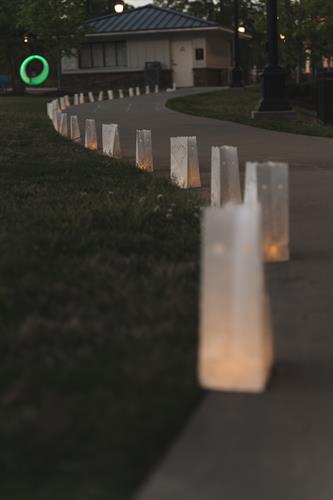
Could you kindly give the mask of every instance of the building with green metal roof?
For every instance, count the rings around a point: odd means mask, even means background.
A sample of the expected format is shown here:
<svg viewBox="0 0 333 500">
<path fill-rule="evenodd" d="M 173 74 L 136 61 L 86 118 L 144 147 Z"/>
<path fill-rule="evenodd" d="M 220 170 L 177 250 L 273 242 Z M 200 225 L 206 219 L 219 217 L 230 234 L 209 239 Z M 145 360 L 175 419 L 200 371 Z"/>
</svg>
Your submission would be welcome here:
<svg viewBox="0 0 333 500">
<path fill-rule="evenodd" d="M 70 57 L 64 57 L 62 61 L 62 69 L 63 87 L 69 90 L 87 90 L 117 88 L 157 83 L 162 87 L 168 87 L 175 83 L 177 87 L 183 87 L 227 84 L 232 64 L 233 31 L 216 23 L 205 20 L 183 13 L 149 4 L 140 8 L 126 11 L 121 14 L 109 15 L 86 21 L 91 30 L 80 50 Z"/>
</svg>

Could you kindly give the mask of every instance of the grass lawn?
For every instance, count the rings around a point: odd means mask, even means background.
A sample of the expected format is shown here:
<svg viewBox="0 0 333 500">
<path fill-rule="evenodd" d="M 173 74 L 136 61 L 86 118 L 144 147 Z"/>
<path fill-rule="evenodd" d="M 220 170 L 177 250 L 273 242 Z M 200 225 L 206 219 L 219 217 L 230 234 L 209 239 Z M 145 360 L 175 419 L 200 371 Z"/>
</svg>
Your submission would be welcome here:
<svg viewBox="0 0 333 500">
<path fill-rule="evenodd" d="M 260 98 L 260 92 L 254 88 L 250 88 L 245 90 L 231 89 L 202 94 L 194 96 L 178 97 L 168 101 L 167 106 L 176 111 L 201 116 L 240 123 L 257 127 L 299 134 L 327 137 L 333 137 L 333 126 L 325 126 L 320 124 L 312 112 L 295 106 L 296 113 L 294 117 L 289 119 L 285 118 L 262 118 L 255 120 L 251 119 L 251 113 L 255 108 Z"/>
<path fill-rule="evenodd" d="M 55 133 L 46 115 L 46 99 L 27 97 L 23 98 L 0 98 L 1 133 L 0 138 L 0 249 L 0 498 L 4 500 L 125 500 L 131 498 L 137 486 L 149 472 L 184 423 L 200 397 L 195 374 L 196 352 L 199 234 L 198 203 L 196 195 L 178 189 L 162 178 L 141 172 L 133 166 L 98 155 L 68 141 Z"/>
</svg>

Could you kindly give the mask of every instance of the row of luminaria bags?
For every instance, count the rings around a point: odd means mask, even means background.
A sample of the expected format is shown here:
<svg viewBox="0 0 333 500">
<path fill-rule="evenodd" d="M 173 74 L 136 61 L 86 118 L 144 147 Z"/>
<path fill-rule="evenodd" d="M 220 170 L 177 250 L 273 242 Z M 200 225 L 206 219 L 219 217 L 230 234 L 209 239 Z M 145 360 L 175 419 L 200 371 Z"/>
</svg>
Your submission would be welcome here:
<svg viewBox="0 0 333 500">
<path fill-rule="evenodd" d="M 230 146 L 212 147 L 211 164 L 211 207 L 203 209 L 199 360 L 199 378 L 202 386 L 209 389 L 229 391 L 260 392 L 264 390 L 269 378 L 273 362 L 273 341 L 269 299 L 266 292 L 264 269 L 264 262 L 281 262 L 289 260 L 289 168 L 287 163 L 265 162 L 247 162 L 245 170 L 244 193 L 242 198 L 237 147 Z M 175 137 L 170 139 L 171 159 L 171 179 L 181 188 L 201 187 L 196 137 Z M 81 135 L 77 116 L 70 116 L 69 128 L 67 114 L 62 112 L 70 104 L 68 96 L 64 96 L 60 105 L 57 99 L 48 104 L 48 114 L 57 132 L 76 141 L 81 141 Z M 152 138 L 150 130 L 138 130 L 136 140 L 136 162 L 138 167 L 147 171 L 153 171 Z M 110 157 L 121 158 L 121 153 L 118 124 L 102 124 L 102 152 Z M 96 120 L 86 119 L 84 147 L 97 150 Z M 73 103 L 85 101 L 76 95 Z M 114 98 L 108 91 L 109 99 Z"/>
</svg>

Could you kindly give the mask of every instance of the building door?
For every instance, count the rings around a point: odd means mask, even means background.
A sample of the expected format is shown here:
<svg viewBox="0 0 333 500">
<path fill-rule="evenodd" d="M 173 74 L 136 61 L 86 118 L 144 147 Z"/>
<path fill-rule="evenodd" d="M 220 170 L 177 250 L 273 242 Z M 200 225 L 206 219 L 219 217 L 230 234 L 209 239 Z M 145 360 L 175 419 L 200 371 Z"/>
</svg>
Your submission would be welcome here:
<svg viewBox="0 0 333 500">
<path fill-rule="evenodd" d="M 177 87 L 189 87 L 193 86 L 193 56 L 192 41 L 188 40 L 181 41 L 172 41 L 172 58 L 173 80 Z"/>
</svg>

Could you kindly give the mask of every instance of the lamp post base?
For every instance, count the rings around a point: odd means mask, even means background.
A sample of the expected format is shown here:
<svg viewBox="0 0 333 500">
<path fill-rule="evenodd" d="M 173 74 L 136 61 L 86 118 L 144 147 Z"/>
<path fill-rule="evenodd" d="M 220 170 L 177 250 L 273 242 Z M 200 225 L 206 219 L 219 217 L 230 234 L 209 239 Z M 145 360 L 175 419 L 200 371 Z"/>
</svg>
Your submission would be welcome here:
<svg viewBox="0 0 333 500">
<path fill-rule="evenodd" d="M 232 71 L 232 76 L 230 86 L 232 88 L 243 88 L 244 86 L 243 73 L 242 69 L 238 66 L 236 66 Z"/>
<path fill-rule="evenodd" d="M 286 88 L 286 71 L 281 67 L 277 65 L 267 65 L 262 76 L 263 81 L 262 84 L 262 93 L 263 97 L 259 103 L 256 112 L 279 111 L 290 111 L 292 108 L 288 100 Z"/>
</svg>

